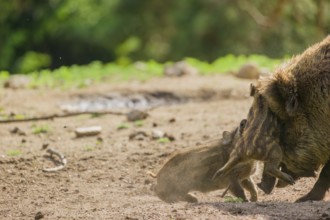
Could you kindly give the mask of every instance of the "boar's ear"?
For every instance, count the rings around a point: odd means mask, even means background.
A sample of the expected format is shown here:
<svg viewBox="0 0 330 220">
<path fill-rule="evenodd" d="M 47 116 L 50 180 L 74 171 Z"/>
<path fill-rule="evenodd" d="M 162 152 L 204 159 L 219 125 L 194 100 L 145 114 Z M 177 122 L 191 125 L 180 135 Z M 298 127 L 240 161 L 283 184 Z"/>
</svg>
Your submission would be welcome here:
<svg viewBox="0 0 330 220">
<path fill-rule="evenodd" d="M 228 131 L 224 131 L 222 137 L 223 135 L 222 142 L 225 146 L 226 145 L 229 144 L 232 140 L 231 133 Z"/>
<path fill-rule="evenodd" d="M 256 91 L 256 88 L 251 82 L 250 87 L 250 96 L 254 96 Z"/>
<path fill-rule="evenodd" d="M 293 96 L 289 98 L 286 102 L 286 110 L 289 116 L 293 116 L 295 113 L 298 107 L 298 101 L 296 96 Z"/>
</svg>

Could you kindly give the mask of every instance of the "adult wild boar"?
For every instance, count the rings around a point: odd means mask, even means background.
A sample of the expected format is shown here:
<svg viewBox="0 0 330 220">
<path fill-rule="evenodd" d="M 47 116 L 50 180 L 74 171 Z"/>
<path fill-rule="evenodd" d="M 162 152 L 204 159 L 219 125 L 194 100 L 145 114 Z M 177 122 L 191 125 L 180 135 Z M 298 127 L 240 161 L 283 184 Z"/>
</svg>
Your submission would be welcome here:
<svg viewBox="0 0 330 220">
<path fill-rule="evenodd" d="M 309 193 L 296 201 L 317 200 L 322 200 L 330 186 L 330 63 L 330 35 L 321 42 L 310 47 L 303 53 L 295 57 L 285 65 L 275 71 L 273 75 L 258 82 L 257 86 L 251 86 L 251 94 L 253 98 L 253 103 L 248 114 L 246 127 L 241 138 L 237 143 L 229 161 L 220 169 L 216 172 L 215 176 L 227 174 L 238 163 L 252 159 L 265 161 L 264 173 L 278 178 L 282 181 L 293 184 L 295 179 L 305 176 L 315 176 L 316 171 L 323 166 L 318 179 Z M 269 185 L 261 183 L 266 189 Z M 278 169 L 281 163 L 282 170 Z"/>
<path fill-rule="evenodd" d="M 246 163 L 242 163 L 233 168 L 232 172 L 230 175 L 219 177 L 213 180 L 212 177 L 218 168 L 226 163 L 233 148 L 234 144 L 241 135 L 247 120 L 242 120 L 239 127 L 230 132 L 225 131 L 222 138 L 217 140 L 202 147 L 187 150 L 176 154 L 167 161 L 155 177 L 157 178 L 157 183 L 154 187 L 154 190 L 157 196 L 164 201 L 169 203 L 181 201 L 194 202 L 198 202 L 197 198 L 190 194 L 189 192 L 193 191 L 208 192 L 221 189 L 229 189 L 234 196 L 242 198 L 244 201 L 248 201 L 244 192 L 243 188 L 249 191 L 251 195 L 250 201 L 257 201 L 257 192 L 251 176 L 255 171 L 256 165 L 254 161 L 247 161 Z"/>
</svg>

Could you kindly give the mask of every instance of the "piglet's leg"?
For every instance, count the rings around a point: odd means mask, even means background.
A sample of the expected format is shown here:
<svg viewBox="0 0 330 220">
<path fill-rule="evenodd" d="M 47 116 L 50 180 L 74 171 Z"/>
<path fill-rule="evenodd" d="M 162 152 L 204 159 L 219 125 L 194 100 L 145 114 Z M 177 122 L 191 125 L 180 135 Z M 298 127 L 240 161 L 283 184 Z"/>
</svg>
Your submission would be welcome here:
<svg viewBox="0 0 330 220">
<path fill-rule="evenodd" d="M 240 198 L 244 200 L 242 201 L 248 201 L 245 194 L 244 190 L 238 181 L 237 180 L 235 181 L 231 181 L 231 183 L 229 187 L 229 189 L 234 196 Z"/>
<path fill-rule="evenodd" d="M 232 170 L 234 166 L 238 164 L 241 160 L 236 151 L 233 151 L 230 155 L 229 159 L 225 165 L 221 168 L 214 174 L 212 179 L 214 180 L 216 177 L 220 176 L 224 176 L 228 174 Z"/>
<path fill-rule="evenodd" d="M 270 150 L 266 158 L 265 159 L 264 168 L 264 172 L 266 172 L 268 174 L 278 178 L 292 185 L 295 183 L 294 179 L 289 175 L 279 170 L 279 165 L 282 159 L 282 151 L 279 145 L 275 142 L 274 141 L 271 145 Z"/>
<path fill-rule="evenodd" d="M 244 188 L 245 189 L 248 191 L 249 191 L 250 195 L 250 201 L 255 202 L 258 200 L 258 194 L 254 183 L 251 177 L 247 178 L 249 179 L 244 179 L 241 183 L 241 184 Z"/>
<path fill-rule="evenodd" d="M 304 196 L 298 199 L 296 202 L 302 202 L 310 200 L 319 201 L 317 200 L 322 200 L 325 196 L 326 193 L 330 186 L 330 161 L 328 161 L 324 167 L 322 169 L 318 179 L 310 192 Z"/>
</svg>

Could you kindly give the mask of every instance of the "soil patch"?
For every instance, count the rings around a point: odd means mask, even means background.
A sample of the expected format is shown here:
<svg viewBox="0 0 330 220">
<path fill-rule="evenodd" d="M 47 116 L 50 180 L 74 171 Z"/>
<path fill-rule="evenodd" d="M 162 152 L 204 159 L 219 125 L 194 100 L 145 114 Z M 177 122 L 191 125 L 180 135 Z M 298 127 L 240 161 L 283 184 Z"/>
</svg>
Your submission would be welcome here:
<svg viewBox="0 0 330 220">
<path fill-rule="evenodd" d="M 194 192 L 200 203 L 190 204 L 183 202 L 172 204 L 165 203 L 156 197 L 151 189 L 155 180 L 147 173 L 151 171 L 156 173 L 173 152 L 201 145 L 219 137 L 224 130 L 231 130 L 246 116 L 252 100 L 248 97 L 250 81 L 237 79 L 230 76 L 217 75 L 208 77 L 194 76 L 178 78 L 166 78 L 154 79 L 147 82 L 133 82 L 116 85 L 101 84 L 82 89 L 69 91 L 51 90 L 20 90 L 2 89 L 0 93 L 0 105 L 3 109 L 2 114 L 12 113 L 33 116 L 61 113 L 64 104 L 87 100 L 91 97 L 100 97 L 108 102 L 111 94 L 129 95 L 125 102 L 130 103 L 134 94 L 143 95 L 139 105 L 149 97 L 153 98 L 160 94 L 172 94 L 163 96 L 173 98 L 174 105 L 160 105 L 147 111 L 149 116 L 140 123 L 128 122 L 125 115 L 87 115 L 43 121 L 5 124 L 0 124 L 1 143 L 0 148 L 0 215 L 1 219 L 215 219 L 330 219 L 329 196 L 321 202 L 292 203 L 299 197 L 309 191 L 315 182 L 316 178 L 303 178 L 294 185 L 275 190 L 271 195 L 265 195 L 259 190 L 259 201 L 255 203 L 227 203 L 220 197 L 222 190 L 205 194 Z M 57 166 L 43 147 L 54 148 L 62 153 L 67 160 L 66 166 L 58 172 L 44 172 L 42 169 Z M 150 136 L 155 128 L 174 137 L 174 141 L 161 141 L 149 138 L 129 139 L 130 133 L 141 131 Z M 97 136 L 75 138 L 75 128 L 101 125 L 103 131 Z M 36 132 L 37 127 L 47 127 L 46 132 Z M 260 169 L 253 178 L 257 183 L 260 178 Z M 17 127 L 20 132 L 12 132 Z M 130 108 L 130 105 L 125 104 L 124 108 Z"/>
</svg>

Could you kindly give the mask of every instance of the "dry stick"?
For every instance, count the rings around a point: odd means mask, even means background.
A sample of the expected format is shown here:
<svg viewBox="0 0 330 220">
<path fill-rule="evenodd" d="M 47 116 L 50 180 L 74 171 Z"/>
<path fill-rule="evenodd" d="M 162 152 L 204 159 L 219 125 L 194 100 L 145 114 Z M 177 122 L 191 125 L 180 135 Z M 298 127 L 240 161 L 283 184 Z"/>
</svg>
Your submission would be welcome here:
<svg viewBox="0 0 330 220">
<path fill-rule="evenodd" d="M 14 119 L 0 120 L 0 124 L 5 123 L 24 122 L 34 121 L 47 120 L 52 120 L 56 118 L 60 118 L 71 117 L 86 114 L 97 114 L 102 115 L 106 114 L 121 115 L 127 115 L 128 112 L 112 111 L 86 111 L 82 112 L 71 112 L 59 114 L 54 114 L 46 116 L 35 117 L 19 119 Z M 160 106 L 152 106 L 154 107 L 147 108 L 145 111 L 150 111 Z"/>
<path fill-rule="evenodd" d="M 128 114 L 124 112 L 106 111 L 86 111 L 84 112 L 72 112 L 60 114 L 54 114 L 46 116 L 35 117 L 19 119 L 14 119 L 0 120 L 0 123 L 4 123 L 23 122 L 36 121 L 43 120 L 52 120 L 55 118 L 60 118 L 71 117 L 86 114 L 101 114 L 99 115 L 108 114 L 119 115 L 123 115 Z"/>
<path fill-rule="evenodd" d="M 53 168 L 44 168 L 43 171 L 46 172 L 55 172 L 60 170 L 64 168 L 67 163 L 67 161 L 64 155 L 59 152 L 58 151 L 51 148 L 47 149 L 47 152 L 50 153 L 51 158 L 54 155 L 58 156 L 60 159 L 61 163 L 62 164 L 58 166 Z"/>
<path fill-rule="evenodd" d="M 229 185 L 223 193 L 222 192 L 221 198 L 224 198 L 228 191 L 230 187 Z"/>
</svg>

